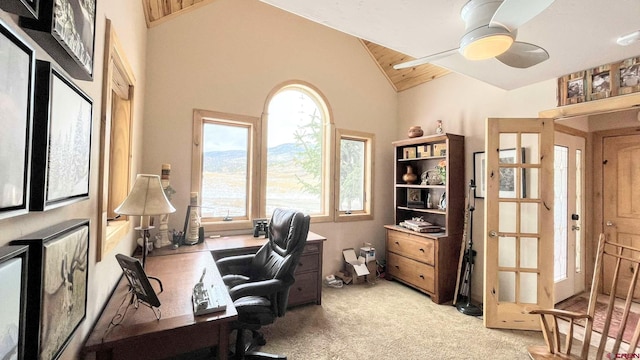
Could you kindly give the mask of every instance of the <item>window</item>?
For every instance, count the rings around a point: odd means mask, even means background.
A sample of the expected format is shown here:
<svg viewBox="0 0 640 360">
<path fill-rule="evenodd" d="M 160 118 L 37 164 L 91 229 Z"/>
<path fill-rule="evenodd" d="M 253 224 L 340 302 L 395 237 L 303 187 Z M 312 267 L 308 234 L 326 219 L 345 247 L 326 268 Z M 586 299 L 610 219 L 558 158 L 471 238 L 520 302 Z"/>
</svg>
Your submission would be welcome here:
<svg viewBox="0 0 640 360">
<path fill-rule="evenodd" d="M 298 209 L 316 218 L 330 215 L 330 193 L 331 183 L 329 175 L 330 165 L 329 160 L 331 147 L 330 143 L 331 135 L 329 131 L 329 114 L 324 101 L 317 91 L 305 84 L 293 83 L 280 87 L 268 101 L 267 116 L 265 117 L 267 140 L 263 147 L 263 151 L 267 156 L 262 160 L 265 171 L 264 195 L 265 193 L 264 205 L 261 209 L 261 216 L 269 217 L 275 208 L 281 207 Z"/>
<path fill-rule="evenodd" d="M 336 193 L 335 197 L 336 207 L 335 221 L 347 221 L 372 219 L 372 183 L 373 163 L 372 159 L 374 135 L 372 134 L 338 129 L 336 133 L 337 142 L 335 161 L 338 173 L 336 177 Z"/>
<path fill-rule="evenodd" d="M 194 110 L 194 140 L 192 160 L 192 191 L 199 193 L 202 223 L 206 230 L 230 230 L 251 228 L 253 219 L 270 217 L 276 207 L 296 208 L 310 215 L 313 222 L 361 220 L 373 218 L 371 205 L 373 134 L 339 130 L 340 144 L 335 147 L 329 107 L 324 97 L 311 85 L 299 82 L 288 82 L 275 88 L 267 98 L 262 119 L 253 117 L 202 110 Z M 342 181 L 333 181 L 335 172 L 341 173 Z"/>
<path fill-rule="evenodd" d="M 258 188 L 252 185 L 257 178 L 257 153 L 254 151 L 259 118 L 202 110 L 194 110 L 194 138 L 199 140 L 194 143 L 192 168 L 194 172 L 192 191 L 198 192 L 202 222 L 205 226 L 209 223 L 225 223 L 217 229 L 232 229 L 249 224 L 251 219 L 256 217 L 256 208 L 251 199 L 257 199 Z"/>
</svg>

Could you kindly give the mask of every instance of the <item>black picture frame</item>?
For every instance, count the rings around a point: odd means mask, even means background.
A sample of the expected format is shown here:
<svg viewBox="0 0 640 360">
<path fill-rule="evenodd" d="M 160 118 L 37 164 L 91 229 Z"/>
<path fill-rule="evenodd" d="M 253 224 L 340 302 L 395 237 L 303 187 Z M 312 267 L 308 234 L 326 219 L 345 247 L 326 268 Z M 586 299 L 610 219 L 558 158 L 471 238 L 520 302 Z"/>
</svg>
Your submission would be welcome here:
<svg viewBox="0 0 640 360">
<path fill-rule="evenodd" d="M 426 208 L 426 203 L 422 189 L 416 188 L 407 188 L 407 207 L 412 208 Z"/>
<path fill-rule="evenodd" d="M 475 188 L 474 193 L 474 198 L 484 198 L 486 191 L 486 181 L 484 177 L 485 175 L 486 160 L 484 151 L 483 151 L 473 153 L 474 161 L 474 168 L 473 168 Z"/>
<path fill-rule="evenodd" d="M 96 0 L 39 0 L 39 9 L 38 18 L 21 17 L 18 24 L 72 77 L 76 79 L 89 81 L 93 80 L 93 74 L 95 39 Z"/>
<path fill-rule="evenodd" d="M 150 306 L 157 307 L 161 305 L 156 293 L 151 284 L 148 277 L 145 272 L 141 263 L 138 259 L 122 254 L 116 254 L 116 258 L 131 288 L 131 290 L 138 300 L 142 301 Z"/>
<path fill-rule="evenodd" d="M 29 249 L 28 261 L 27 304 L 25 342 L 25 359 L 58 359 L 68 344 L 73 334 L 86 317 L 89 261 L 89 236 L 90 226 L 88 219 L 72 219 L 22 237 L 11 242 L 12 245 L 27 245 Z"/>
<path fill-rule="evenodd" d="M 38 18 L 39 0 L 2 0 L 0 3 L 0 7 L 4 10 L 18 15 L 24 17 L 28 18 L 37 19 Z"/>
<path fill-rule="evenodd" d="M 14 358 L 20 360 L 26 359 L 25 354 L 25 342 L 27 289 L 28 269 L 28 246 L 4 246 L 0 248 L 0 287 L 3 293 L 2 302 L 2 309 L 0 309 L 0 344 L 4 345 L 0 351 L 0 358 Z M 9 355 L 14 352 L 13 357 Z"/>
<path fill-rule="evenodd" d="M 31 167 L 30 211 L 45 211 L 89 198 L 91 140 L 93 100 L 48 62 L 39 60 L 36 63 L 35 105 L 33 126 L 39 130 L 33 132 L 33 145 Z"/>
<path fill-rule="evenodd" d="M 0 219 L 26 214 L 29 210 L 30 171 L 31 157 L 31 141 L 33 121 L 33 104 L 35 58 L 34 49 L 13 32 L 4 22 L 0 21 L 0 100 L 0 111 L 2 115 L 0 119 L 0 170 Z"/>
<path fill-rule="evenodd" d="M 485 170 L 486 166 L 485 151 L 473 152 L 474 160 L 474 168 L 473 170 L 475 187 L 474 198 L 484 198 L 486 193 L 486 187 Z M 511 198 L 515 197 L 515 188 L 514 184 L 515 178 L 510 168 L 505 169 L 500 169 L 501 173 L 500 180 L 507 183 L 500 183 L 499 197 L 504 198 Z M 501 163 L 515 163 L 516 159 L 515 147 L 508 149 L 500 149 L 500 155 Z M 526 173 L 526 169 L 522 169 L 520 181 L 522 185 L 521 188 L 521 198 L 527 198 Z M 526 163 L 526 150 L 523 146 L 521 149 L 521 163 Z"/>
</svg>

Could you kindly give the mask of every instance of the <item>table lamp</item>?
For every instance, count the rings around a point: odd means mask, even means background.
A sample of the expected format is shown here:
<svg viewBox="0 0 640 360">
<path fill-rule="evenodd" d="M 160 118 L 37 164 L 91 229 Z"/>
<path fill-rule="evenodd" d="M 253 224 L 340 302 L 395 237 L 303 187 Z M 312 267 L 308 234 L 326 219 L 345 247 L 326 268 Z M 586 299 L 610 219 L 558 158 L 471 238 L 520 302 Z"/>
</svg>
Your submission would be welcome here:
<svg viewBox="0 0 640 360">
<path fill-rule="evenodd" d="M 146 174 L 138 174 L 135 182 L 127 198 L 114 210 L 116 214 L 137 216 L 141 216 L 140 225 L 141 226 L 134 228 L 143 232 L 143 257 L 142 264 L 144 269 L 148 250 L 149 230 L 155 228 L 150 225 L 150 216 L 168 214 L 177 211 L 168 200 L 161 184 L 161 180 L 158 175 Z"/>
</svg>

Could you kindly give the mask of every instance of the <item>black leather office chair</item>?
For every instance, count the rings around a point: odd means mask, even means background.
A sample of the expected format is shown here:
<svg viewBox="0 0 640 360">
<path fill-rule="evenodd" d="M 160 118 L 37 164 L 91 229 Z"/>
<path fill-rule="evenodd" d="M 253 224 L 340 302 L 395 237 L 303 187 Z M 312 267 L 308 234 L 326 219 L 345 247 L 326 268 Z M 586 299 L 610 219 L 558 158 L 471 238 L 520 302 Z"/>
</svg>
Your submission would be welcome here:
<svg viewBox="0 0 640 360">
<path fill-rule="evenodd" d="M 263 336 L 257 330 L 264 325 L 273 323 L 277 317 L 281 317 L 285 314 L 288 302 L 289 289 L 294 282 L 294 274 L 305 245 L 309 229 L 310 217 L 294 210 L 275 209 L 268 228 L 269 241 L 254 254 L 226 257 L 218 260 L 217 264 L 226 285 L 238 311 L 238 319 L 231 327 L 237 331 L 235 354 L 235 359 L 285 359 L 287 357 L 256 352 L 254 348 L 266 343 Z M 250 330 L 252 334 L 251 341 L 244 342 L 244 330 Z"/>
</svg>

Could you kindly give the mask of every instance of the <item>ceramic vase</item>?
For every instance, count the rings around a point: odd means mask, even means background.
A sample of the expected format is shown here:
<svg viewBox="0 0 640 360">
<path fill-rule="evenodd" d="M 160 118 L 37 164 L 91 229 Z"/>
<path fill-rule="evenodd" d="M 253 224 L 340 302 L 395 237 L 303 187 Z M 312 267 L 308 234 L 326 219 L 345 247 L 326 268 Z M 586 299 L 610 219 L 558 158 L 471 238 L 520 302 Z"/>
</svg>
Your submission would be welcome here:
<svg viewBox="0 0 640 360">
<path fill-rule="evenodd" d="M 422 136 L 424 133 L 424 132 L 421 128 L 421 126 L 413 126 L 409 128 L 408 135 L 409 138 L 413 138 Z"/>
<path fill-rule="evenodd" d="M 407 165 L 406 170 L 407 171 L 402 177 L 403 181 L 404 181 L 408 184 L 412 184 L 417 180 L 417 176 L 413 171 L 412 167 L 409 165 Z"/>
</svg>

